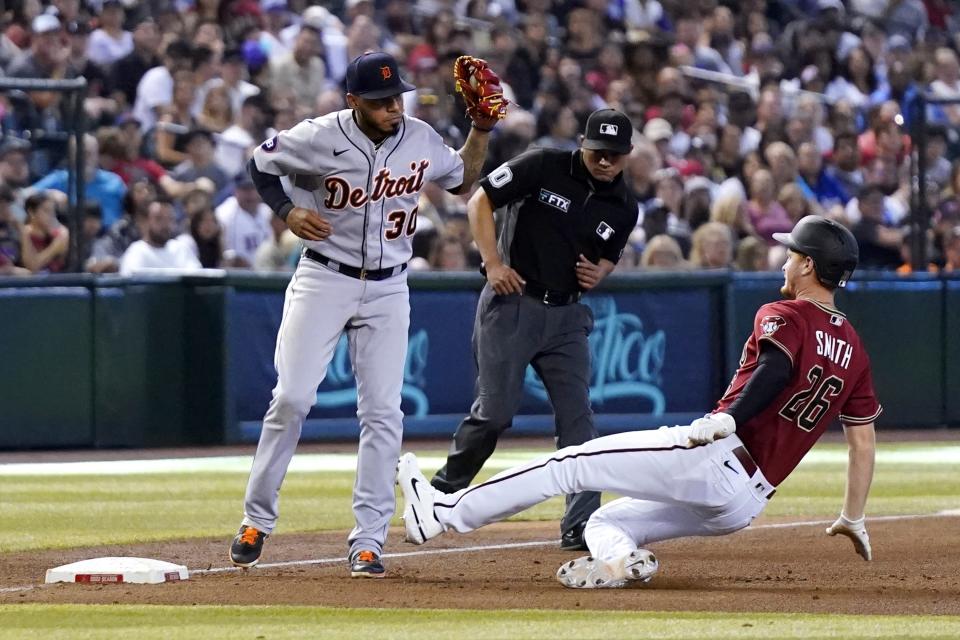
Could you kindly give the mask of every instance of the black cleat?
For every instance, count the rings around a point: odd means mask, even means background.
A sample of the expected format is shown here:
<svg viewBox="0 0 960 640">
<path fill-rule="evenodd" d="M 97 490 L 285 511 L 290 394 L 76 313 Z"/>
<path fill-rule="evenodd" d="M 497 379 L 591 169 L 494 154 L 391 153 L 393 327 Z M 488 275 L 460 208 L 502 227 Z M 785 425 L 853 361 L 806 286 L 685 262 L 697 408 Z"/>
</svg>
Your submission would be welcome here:
<svg viewBox="0 0 960 640">
<path fill-rule="evenodd" d="M 560 549 L 567 551 L 586 551 L 588 548 L 585 542 L 583 533 L 585 528 L 585 523 L 574 527 L 563 534 L 560 543 Z"/>
<path fill-rule="evenodd" d="M 239 530 L 231 545 L 230 552 L 230 560 L 235 565 L 244 568 L 249 568 L 255 566 L 259 561 L 264 541 L 269 535 L 253 527 L 242 525 Z"/>
<path fill-rule="evenodd" d="M 351 557 L 351 577 L 368 578 L 381 578 L 385 576 L 385 569 L 382 563 L 379 555 L 372 551 L 366 550 L 361 550 Z"/>
</svg>

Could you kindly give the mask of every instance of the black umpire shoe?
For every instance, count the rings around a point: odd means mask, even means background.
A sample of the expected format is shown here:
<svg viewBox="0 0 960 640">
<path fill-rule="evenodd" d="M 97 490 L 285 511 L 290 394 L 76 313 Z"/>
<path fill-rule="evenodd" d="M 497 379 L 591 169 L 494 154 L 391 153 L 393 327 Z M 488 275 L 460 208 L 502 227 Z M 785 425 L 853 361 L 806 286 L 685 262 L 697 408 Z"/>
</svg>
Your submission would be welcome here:
<svg viewBox="0 0 960 640">
<path fill-rule="evenodd" d="M 381 578 L 385 576 L 385 569 L 378 554 L 372 551 L 367 550 L 363 550 L 358 552 L 351 557 L 351 577 L 368 578 Z"/>
<path fill-rule="evenodd" d="M 586 522 L 574 527 L 563 534 L 560 543 L 560 549 L 568 551 L 582 551 L 589 550 L 585 542 L 583 534 Z"/>
<path fill-rule="evenodd" d="M 264 541 L 269 535 L 253 527 L 243 525 L 231 544 L 230 553 L 231 562 L 235 565 L 244 568 L 250 568 L 257 564 L 260 558 Z"/>
</svg>

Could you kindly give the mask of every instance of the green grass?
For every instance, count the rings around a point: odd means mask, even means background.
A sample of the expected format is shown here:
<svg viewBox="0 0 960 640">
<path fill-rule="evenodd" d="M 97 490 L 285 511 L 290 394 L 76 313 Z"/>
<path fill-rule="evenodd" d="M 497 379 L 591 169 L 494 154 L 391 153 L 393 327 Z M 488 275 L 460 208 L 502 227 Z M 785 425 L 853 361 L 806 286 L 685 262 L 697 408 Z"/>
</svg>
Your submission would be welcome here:
<svg viewBox="0 0 960 640">
<path fill-rule="evenodd" d="M 122 476 L 16 477 L 5 478 L 6 488 L 0 500 L 0 511 L 10 516 L 0 521 L 0 552 L 139 542 L 234 533 L 242 515 L 246 473 L 190 473 Z M 325 528 L 349 530 L 353 525 L 350 505 L 353 481 L 352 473 L 328 474 L 289 474 L 281 495 L 282 531 L 293 531 Z"/>
<path fill-rule="evenodd" d="M 0 552 L 142 542 L 190 537 L 223 536 L 233 532 L 241 516 L 247 472 L 196 472 L 141 475 L 13 476 L 3 477 L 4 489 L 0 494 Z M 923 513 L 960 508 L 960 479 L 953 464 L 908 464 L 879 461 L 868 509 L 868 515 Z M 290 472 L 281 493 L 281 516 L 278 533 L 326 530 L 349 530 L 353 525 L 351 507 L 353 472 Z M 780 488 L 764 514 L 810 518 L 832 518 L 840 509 L 845 479 L 843 458 L 835 455 L 822 462 L 802 465 Z M 557 520 L 562 512 L 561 498 L 555 498 L 515 517 L 522 520 Z M 929 444 L 882 444 L 882 451 L 916 452 Z M 834 454 L 844 452 L 845 445 L 819 445 L 816 450 Z M 526 460 L 536 452 L 506 452 L 511 459 Z"/>
<path fill-rule="evenodd" d="M 913 465 L 878 462 L 867 507 L 868 515 L 920 514 L 960 508 L 960 479 L 953 464 L 933 465 Z M 832 516 L 839 511 L 842 501 L 846 477 L 846 463 L 826 463 L 800 466 L 778 489 L 777 496 L 771 501 L 764 514 L 770 516 L 795 516 L 799 517 Z M 823 449 L 846 449 L 843 445 L 821 445 Z M 914 445 L 896 445 L 897 449 L 910 450 Z M 892 449 L 891 445 L 884 445 L 885 450 Z"/>
<path fill-rule="evenodd" d="M 0 502 L 0 552 L 131 543 L 195 537 L 233 535 L 241 517 L 247 474 L 192 473 L 125 476 L 23 477 L 5 478 L 5 487 Z M 350 530 L 354 525 L 351 503 L 353 473 L 289 473 L 281 491 L 279 532 L 285 533 L 324 530 Z M 558 498 L 529 510 L 523 517 L 536 520 L 558 519 L 563 510 L 562 499 Z"/>
<path fill-rule="evenodd" d="M 0 605 L 0 638 L 76 639 L 129 637 L 146 640 L 154 638 L 310 638 L 337 639 L 510 638 L 657 638 L 734 639 L 839 638 L 850 640 L 901 638 L 960 638 L 960 617 L 839 615 L 535 611 L 383 610 L 277 606 L 259 607 L 84 605 Z M 229 535 L 239 523 L 247 472 L 228 471 L 139 475 L 3 476 L 4 490 L 0 495 L 0 552 Z M 870 515 L 925 513 L 960 507 L 960 481 L 953 462 L 922 464 L 880 458 L 868 511 Z M 353 523 L 350 505 L 354 474 L 347 472 L 291 472 L 282 491 L 280 532 L 349 529 Z M 832 519 L 841 505 L 844 483 L 844 445 L 819 445 L 817 451 L 829 454 L 801 467 L 781 486 L 766 515 Z M 559 497 L 526 512 L 515 519 L 557 520 L 563 508 Z M 881 451 L 911 454 L 931 445 L 910 443 L 882 446 Z M 504 451 L 509 460 L 524 461 L 535 452 Z M 442 451 L 422 452 L 441 457 Z"/>
<path fill-rule="evenodd" d="M 778 614 L 653 613 L 542 611 L 405 610 L 367 610 L 280 606 L 260 607 L 218 607 L 17 605 L 0 607 L 0 638 L 83 639 L 94 638 L 167 639 L 171 637 L 196 639 L 317 638 L 328 640 L 359 638 L 380 640 L 438 638 L 530 639 L 583 638 L 729 639 L 734 640 L 797 638 L 841 638 L 845 640 L 866 640 L 894 638 L 953 639 L 960 637 L 960 617 L 844 616 Z"/>
</svg>

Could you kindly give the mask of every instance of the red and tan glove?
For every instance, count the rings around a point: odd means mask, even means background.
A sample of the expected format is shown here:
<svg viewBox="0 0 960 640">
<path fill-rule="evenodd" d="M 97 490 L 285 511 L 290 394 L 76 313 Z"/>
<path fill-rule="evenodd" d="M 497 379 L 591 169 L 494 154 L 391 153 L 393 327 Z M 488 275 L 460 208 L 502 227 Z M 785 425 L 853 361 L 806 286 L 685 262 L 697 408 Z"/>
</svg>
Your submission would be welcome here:
<svg viewBox="0 0 960 640">
<path fill-rule="evenodd" d="M 461 56 L 454 62 L 454 75 L 457 92 L 461 94 L 467 107 L 466 114 L 480 130 L 490 131 L 498 121 L 506 116 L 508 100 L 504 98 L 500 79 L 484 60 L 470 56 Z"/>
</svg>

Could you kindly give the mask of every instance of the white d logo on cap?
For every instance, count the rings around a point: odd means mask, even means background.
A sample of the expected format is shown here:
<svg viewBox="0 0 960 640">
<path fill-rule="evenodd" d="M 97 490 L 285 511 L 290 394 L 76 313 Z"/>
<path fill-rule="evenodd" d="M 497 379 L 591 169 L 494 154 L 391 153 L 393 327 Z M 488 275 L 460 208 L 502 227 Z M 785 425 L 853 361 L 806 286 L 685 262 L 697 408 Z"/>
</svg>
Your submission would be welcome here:
<svg viewBox="0 0 960 640">
<path fill-rule="evenodd" d="M 602 123 L 599 128 L 599 133 L 605 135 L 616 136 L 618 132 L 618 127 L 616 124 L 606 123 Z"/>
</svg>

